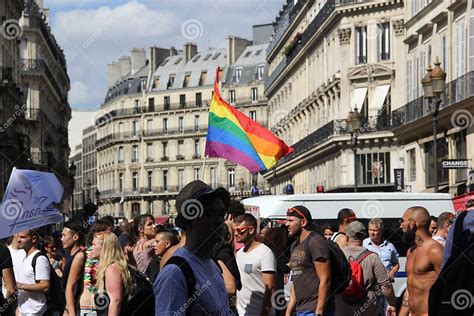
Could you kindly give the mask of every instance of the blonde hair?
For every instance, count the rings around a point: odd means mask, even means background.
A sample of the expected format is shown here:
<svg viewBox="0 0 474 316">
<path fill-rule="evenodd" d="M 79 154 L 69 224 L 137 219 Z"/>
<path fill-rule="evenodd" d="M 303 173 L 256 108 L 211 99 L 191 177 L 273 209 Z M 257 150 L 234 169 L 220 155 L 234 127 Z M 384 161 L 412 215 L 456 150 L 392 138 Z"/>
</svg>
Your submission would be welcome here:
<svg viewBox="0 0 474 316">
<path fill-rule="evenodd" d="M 105 293 L 105 273 L 107 268 L 112 264 L 116 264 L 121 271 L 121 277 L 124 288 L 124 300 L 127 300 L 132 294 L 132 289 L 133 287 L 131 275 L 129 271 L 127 262 L 124 255 L 117 238 L 115 234 L 108 232 L 100 232 L 94 235 L 94 239 L 98 239 L 102 244 L 102 249 L 100 254 L 99 265 L 97 272 L 97 286 L 99 293 Z"/>
</svg>

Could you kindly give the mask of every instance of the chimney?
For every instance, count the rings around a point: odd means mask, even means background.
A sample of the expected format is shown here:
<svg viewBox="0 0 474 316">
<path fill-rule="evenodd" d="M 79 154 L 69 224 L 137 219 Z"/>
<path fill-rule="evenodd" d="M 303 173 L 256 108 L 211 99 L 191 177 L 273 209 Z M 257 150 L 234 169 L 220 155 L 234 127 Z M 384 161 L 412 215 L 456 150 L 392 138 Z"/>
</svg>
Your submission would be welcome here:
<svg viewBox="0 0 474 316">
<path fill-rule="evenodd" d="M 228 44 L 227 59 L 228 65 L 231 65 L 235 63 L 235 62 L 248 45 L 250 45 L 250 41 L 240 38 L 233 36 L 229 36 L 228 39 Z"/>
<path fill-rule="evenodd" d="M 113 86 L 120 78 L 120 73 L 119 66 L 117 63 L 113 62 L 113 63 L 108 65 L 108 86 L 109 88 Z"/>
<path fill-rule="evenodd" d="M 169 54 L 169 56 L 176 56 L 178 53 L 175 47 L 173 45 L 170 49 Z"/>
<path fill-rule="evenodd" d="M 185 61 L 186 63 L 194 57 L 197 53 L 197 45 L 193 43 L 186 43 L 183 48 Z"/>
<path fill-rule="evenodd" d="M 123 78 L 130 73 L 131 69 L 131 58 L 128 56 L 124 56 L 120 58 L 118 62 L 119 64 L 119 68 L 120 76 L 119 80 Z"/>
<path fill-rule="evenodd" d="M 151 47 L 150 50 L 150 61 L 151 73 L 153 73 L 163 61 L 166 57 L 168 57 L 170 53 L 169 49 L 160 48 L 156 47 Z"/>
<path fill-rule="evenodd" d="M 133 75 L 137 73 L 146 63 L 146 54 L 144 49 L 142 49 L 134 48 L 131 52 L 131 74 Z"/>
</svg>

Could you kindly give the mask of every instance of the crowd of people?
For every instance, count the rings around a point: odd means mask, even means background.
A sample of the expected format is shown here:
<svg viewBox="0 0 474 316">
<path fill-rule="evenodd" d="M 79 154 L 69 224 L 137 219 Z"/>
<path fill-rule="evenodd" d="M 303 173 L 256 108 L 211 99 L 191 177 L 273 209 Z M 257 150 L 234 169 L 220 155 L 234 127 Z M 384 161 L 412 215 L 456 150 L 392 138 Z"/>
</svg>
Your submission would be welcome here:
<svg viewBox="0 0 474 316">
<path fill-rule="evenodd" d="M 357 218 L 356 211 L 346 208 L 339 211 L 337 228 L 327 225 L 318 225 L 304 205 L 295 205 L 288 210 L 286 223 L 265 223 L 248 213 L 239 201 L 231 201 L 229 192 L 222 188 L 213 189 L 202 181 L 192 181 L 181 190 L 176 201 L 177 215 L 174 225 L 156 225 L 154 217 L 149 214 L 140 215 L 131 222 L 124 220 L 116 227 L 113 217 L 103 217 L 89 225 L 87 220 L 76 218 L 64 223 L 60 232 L 53 232 L 46 227 L 19 232 L 0 245 L 0 268 L 2 272 L 3 295 L 0 299 L 0 315 L 14 316 L 58 315 L 79 316 L 112 315 L 394 315 L 431 315 L 442 294 L 429 290 L 443 286 L 433 286 L 452 265 L 454 255 L 459 255 L 460 249 L 453 227 L 456 219 L 452 213 L 447 212 L 434 219 L 424 207 L 414 206 L 404 211 L 400 224 L 404 241 L 410 245 L 406 258 L 407 288 L 398 305 L 392 284 L 400 269 L 399 252 L 384 234 L 384 221 L 378 217 L 369 220 L 367 227 Z M 474 211 L 467 214 L 459 226 L 461 231 L 474 232 Z M 469 290 L 474 281 L 467 276 L 464 288 Z"/>
</svg>

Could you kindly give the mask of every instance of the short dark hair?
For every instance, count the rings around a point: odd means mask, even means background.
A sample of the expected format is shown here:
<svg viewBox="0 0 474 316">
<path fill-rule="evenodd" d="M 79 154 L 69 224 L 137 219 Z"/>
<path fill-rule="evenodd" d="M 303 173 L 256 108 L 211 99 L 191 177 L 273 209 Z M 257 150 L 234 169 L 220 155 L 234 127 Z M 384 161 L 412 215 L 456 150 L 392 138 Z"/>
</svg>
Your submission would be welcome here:
<svg viewBox="0 0 474 316">
<path fill-rule="evenodd" d="M 101 218 L 104 222 L 105 221 L 109 222 L 111 226 L 115 226 L 115 221 L 113 216 L 109 215 L 103 217 Z"/>
<path fill-rule="evenodd" d="M 349 208 L 342 208 L 338 213 L 337 219 L 339 224 L 343 224 L 344 223 L 344 219 L 354 216 L 355 214 L 353 210 Z"/>
<path fill-rule="evenodd" d="M 83 225 L 79 221 L 75 220 L 70 220 L 64 224 L 64 228 L 68 228 L 69 230 L 73 231 L 73 233 L 78 235 L 79 237 L 79 241 L 77 241 L 81 244 L 83 243 L 83 239 L 85 235 L 85 233 Z"/>
<path fill-rule="evenodd" d="M 440 214 L 436 222 L 437 222 L 437 229 L 443 229 L 447 227 L 450 221 L 454 218 L 454 214 L 453 214 L 449 212 L 444 212 Z"/>
<path fill-rule="evenodd" d="M 241 215 L 245 214 L 245 208 L 243 204 L 240 201 L 234 200 L 233 201 L 232 200 L 228 209 L 228 213 L 232 215 L 233 218 L 236 218 Z"/>
<path fill-rule="evenodd" d="M 248 225 L 254 227 L 256 230 L 257 226 L 257 221 L 255 217 L 251 214 L 247 213 L 237 217 L 234 221 L 235 224 L 240 224 L 244 222 Z"/>
<path fill-rule="evenodd" d="M 165 240 L 170 241 L 171 245 L 172 246 L 173 246 L 179 243 L 179 240 L 177 236 L 173 233 L 169 231 L 165 230 L 158 233 L 159 234 L 163 236 Z"/>
</svg>

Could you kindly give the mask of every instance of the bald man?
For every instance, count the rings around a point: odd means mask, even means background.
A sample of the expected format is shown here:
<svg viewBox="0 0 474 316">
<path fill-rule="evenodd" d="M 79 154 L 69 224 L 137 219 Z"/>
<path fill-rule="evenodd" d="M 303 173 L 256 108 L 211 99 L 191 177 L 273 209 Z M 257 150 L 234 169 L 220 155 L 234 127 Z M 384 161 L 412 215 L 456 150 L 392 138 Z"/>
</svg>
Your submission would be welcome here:
<svg viewBox="0 0 474 316">
<path fill-rule="evenodd" d="M 439 274 L 442 260 L 443 247 L 430 236 L 429 229 L 431 219 L 427 210 L 422 207 L 411 207 L 405 211 L 401 224 L 401 228 L 404 233 L 404 238 L 407 243 L 415 242 L 415 247 L 408 250 L 406 258 L 407 288 L 409 294 L 408 303 L 410 311 L 410 315 L 428 315 L 428 298 L 430 289 Z"/>
</svg>

